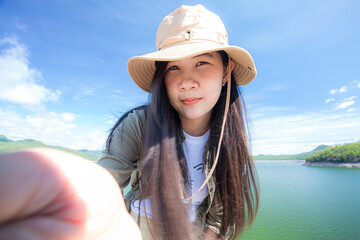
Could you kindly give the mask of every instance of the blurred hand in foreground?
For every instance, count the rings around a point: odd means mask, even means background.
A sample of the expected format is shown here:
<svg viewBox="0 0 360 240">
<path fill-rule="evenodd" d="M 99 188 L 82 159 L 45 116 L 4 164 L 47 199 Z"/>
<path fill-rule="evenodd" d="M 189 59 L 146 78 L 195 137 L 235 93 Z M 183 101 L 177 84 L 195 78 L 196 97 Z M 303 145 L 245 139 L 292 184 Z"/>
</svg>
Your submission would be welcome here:
<svg viewBox="0 0 360 240">
<path fill-rule="evenodd" d="M 115 239 L 141 239 L 141 234 L 135 222 L 127 212 L 118 185 L 111 175 L 104 169 L 96 164 L 77 156 L 62 151 L 47 149 L 33 149 L 21 152 L 0 154 L 0 239 L 54 240 L 59 239 L 63 240 L 82 239 L 90 240 L 95 239 L 102 239 L 106 240 Z"/>
</svg>

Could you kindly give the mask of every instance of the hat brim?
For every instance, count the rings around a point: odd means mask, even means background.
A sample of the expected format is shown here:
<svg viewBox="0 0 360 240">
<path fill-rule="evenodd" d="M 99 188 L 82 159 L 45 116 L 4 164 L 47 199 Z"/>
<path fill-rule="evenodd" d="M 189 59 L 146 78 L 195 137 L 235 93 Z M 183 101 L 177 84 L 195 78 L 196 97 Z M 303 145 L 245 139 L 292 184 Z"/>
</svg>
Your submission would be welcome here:
<svg viewBox="0 0 360 240">
<path fill-rule="evenodd" d="M 140 56 L 136 56 L 132 57 L 128 60 L 127 67 L 130 76 L 137 85 L 143 90 L 150 93 L 150 88 L 155 70 L 155 61 L 174 61 L 199 55 L 204 53 L 224 50 L 231 58 L 234 62 L 234 66 L 233 73 L 235 77 L 237 85 L 245 85 L 251 82 L 255 78 L 257 73 L 252 57 L 245 49 L 235 46 L 226 46 L 215 43 L 208 42 L 210 43 L 199 42 L 199 43 L 190 42 L 187 44 L 184 43 L 166 48 L 158 51 Z"/>
</svg>

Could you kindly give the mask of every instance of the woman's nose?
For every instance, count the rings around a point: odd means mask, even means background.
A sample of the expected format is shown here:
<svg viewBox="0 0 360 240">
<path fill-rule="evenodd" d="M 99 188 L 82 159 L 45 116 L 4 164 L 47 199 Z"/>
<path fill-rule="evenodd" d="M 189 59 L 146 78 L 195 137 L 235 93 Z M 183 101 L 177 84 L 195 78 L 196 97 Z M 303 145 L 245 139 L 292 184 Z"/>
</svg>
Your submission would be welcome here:
<svg viewBox="0 0 360 240">
<path fill-rule="evenodd" d="M 180 84 L 180 89 L 188 91 L 186 90 L 196 89 L 198 87 L 198 83 L 193 75 L 194 74 L 188 73 L 184 74 L 184 75 Z"/>
</svg>

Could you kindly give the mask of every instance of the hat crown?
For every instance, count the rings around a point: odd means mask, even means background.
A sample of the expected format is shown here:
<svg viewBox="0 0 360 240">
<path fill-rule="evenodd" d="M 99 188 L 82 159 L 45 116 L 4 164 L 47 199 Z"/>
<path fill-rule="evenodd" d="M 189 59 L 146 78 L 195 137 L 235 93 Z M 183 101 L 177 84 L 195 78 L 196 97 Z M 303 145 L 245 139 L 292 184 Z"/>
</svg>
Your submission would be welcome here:
<svg viewBox="0 0 360 240">
<path fill-rule="evenodd" d="M 159 25 L 156 36 L 156 46 L 158 51 L 175 45 L 197 42 L 212 42 L 227 46 L 228 46 L 228 39 L 227 32 L 224 25 L 219 16 L 208 10 L 200 4 L 195 6 L 189 6 L 183 5 L 165 17 Z"/>
</svg>

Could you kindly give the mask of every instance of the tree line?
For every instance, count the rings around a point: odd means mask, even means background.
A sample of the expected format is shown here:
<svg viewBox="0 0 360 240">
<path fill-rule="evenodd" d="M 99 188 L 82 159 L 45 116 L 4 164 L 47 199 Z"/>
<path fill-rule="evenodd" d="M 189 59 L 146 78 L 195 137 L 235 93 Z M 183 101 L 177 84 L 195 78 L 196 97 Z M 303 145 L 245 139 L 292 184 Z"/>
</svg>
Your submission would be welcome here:
<svg viewBox="0 0 360 240">
<path fill-rule="evenodd" d="M 314 154 L 306 158 L 306 161 L 313 162 L 328 162 L 339 163 L 346 162 L 353 163 L 360 162 L 360 141 L 353 143 L 346 143 L 341 145 L 337 145 L 332 147 L 329 147 Z"/>
</svg>

